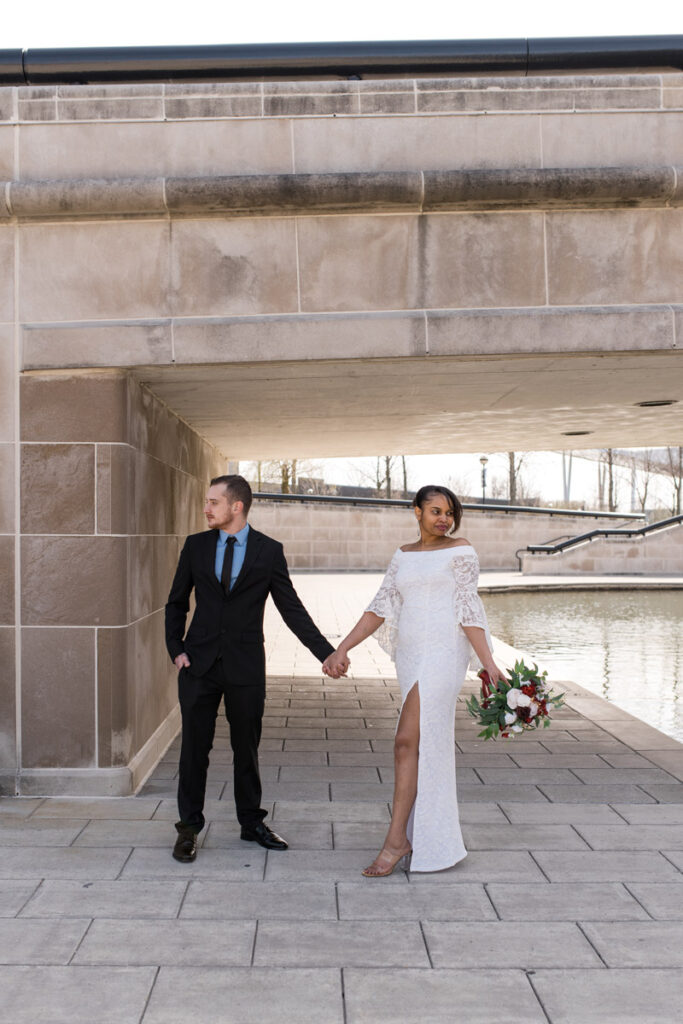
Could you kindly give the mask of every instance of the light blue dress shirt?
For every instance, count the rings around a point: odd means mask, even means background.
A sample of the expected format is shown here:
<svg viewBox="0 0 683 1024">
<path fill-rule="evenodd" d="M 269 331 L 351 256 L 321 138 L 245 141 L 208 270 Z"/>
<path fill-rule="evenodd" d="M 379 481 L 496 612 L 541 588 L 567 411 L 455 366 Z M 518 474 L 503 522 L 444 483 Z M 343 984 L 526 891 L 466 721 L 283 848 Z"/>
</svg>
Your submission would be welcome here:
<svg viewBox="0 0 683 1024">
<path fill-rule="evenodd" d="M 230 590 L 232 588 L 243 565 L 246 552 L 246 547 L 249 530 L 248 522 L 243 529 L 234 534 L 235 540 L 231 569 Z M 216 549 L 215 564 L 215 571 L 216 577 L 220 582 L 227 543 L 228 534 L 226 531 L 220 530 Z"/>
</svg>

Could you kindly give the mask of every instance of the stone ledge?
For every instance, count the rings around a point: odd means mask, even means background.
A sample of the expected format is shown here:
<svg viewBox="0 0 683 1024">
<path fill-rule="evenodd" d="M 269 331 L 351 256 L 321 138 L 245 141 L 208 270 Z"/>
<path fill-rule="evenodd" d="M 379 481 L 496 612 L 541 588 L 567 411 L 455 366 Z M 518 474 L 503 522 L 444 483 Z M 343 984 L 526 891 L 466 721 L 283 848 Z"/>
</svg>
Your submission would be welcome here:
<svg viewBox="0 0 683 1024">
<path fill-rule="evenodd" d="M 96 178 L 54 180 L 0 181 L 0 220 L 145 216 L 233 215 L 268 216 L 379 212 L 417 213 L 460 210 L 577 209 L 678 206 L 683 202 L 683 167 L 664 165 L 650 167 L 514 168 L 432 171 L 428 170 L 307 174 L 277 174 L 224 176 Z"/>
</svg>

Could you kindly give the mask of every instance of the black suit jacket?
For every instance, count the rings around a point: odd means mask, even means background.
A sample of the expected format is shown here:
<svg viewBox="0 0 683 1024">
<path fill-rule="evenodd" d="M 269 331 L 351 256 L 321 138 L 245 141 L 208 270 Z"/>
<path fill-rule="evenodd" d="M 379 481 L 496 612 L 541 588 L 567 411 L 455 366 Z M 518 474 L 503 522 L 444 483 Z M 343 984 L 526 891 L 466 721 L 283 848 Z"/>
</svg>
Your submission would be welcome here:
<svg viewBox="0 0 683 1024">
<path fill-rule="evenodd" d="M 166 607 L 166 645 L 172 660 L 184 651 L 190 659 L 190 673 L 199 676 L 205 674 L 220 654 L 231 684 L 265 686 L 265 666 L 263 624 L 265 604 L 270 593 L 286 624 L 303 644 L 322 662 L 334 649 L 317 628 L 298 597 L 290 579 L 282 544 L 250 527 L 243 566 L 232 589 L 226 594 L 215 574 L 215 558 L 219 531 L 214 529 L 189 536 L 182 550 Z M 186 635 L 185 626 L 193 588 L 195 592 L 196 608 Z"/>
</svg>

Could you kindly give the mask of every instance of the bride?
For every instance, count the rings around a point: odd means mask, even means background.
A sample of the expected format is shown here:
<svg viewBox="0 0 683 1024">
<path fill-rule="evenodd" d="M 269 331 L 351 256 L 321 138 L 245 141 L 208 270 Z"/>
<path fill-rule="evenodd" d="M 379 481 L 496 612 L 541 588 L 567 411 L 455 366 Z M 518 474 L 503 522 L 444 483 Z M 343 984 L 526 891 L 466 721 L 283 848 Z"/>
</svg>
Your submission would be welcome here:
<svg viewBox="0 0 683 1024">
<path fill-rule="evenodd" d="M 367 877 L 389 876 L 402 858 L 412 853 L 410 870 L 426 872 L 448 868 L 466 856 L 459 822 L 455 777 L 454 721 L 456 700 L 473 653 L 494 682 L 506 678 L 493 661 L 490 635 L 483 606 L 477 592 L 479 565 L 474 549 L 465 538 L 450 539 L 460 525 L 463 508 L 456 497 L 447 487 L 431 485 L 420 488 L 412 502 L 420 533 L 419 541 L 396 549 L 379 590 L 353 629 L 323 664 L 323 672 L 337 679 L 349 667 L 348 651 L 376 632 L 379 643 L 395 661 L 402 702 L 394 743 L 395 777 L 391 822 L 381 852 L 363 873 Z"/>
</svg>

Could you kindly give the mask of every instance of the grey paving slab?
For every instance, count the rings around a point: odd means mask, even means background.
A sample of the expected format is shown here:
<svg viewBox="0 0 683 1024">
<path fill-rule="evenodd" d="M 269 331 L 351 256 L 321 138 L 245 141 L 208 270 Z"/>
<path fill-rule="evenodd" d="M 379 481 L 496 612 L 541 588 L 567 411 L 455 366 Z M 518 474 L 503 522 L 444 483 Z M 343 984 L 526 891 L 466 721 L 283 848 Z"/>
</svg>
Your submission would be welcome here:
<svg viewBox="0 0 683 1024">
<path fill-rule="evenodd" d="M 351 968 L 344 971 L 347 1018 L 347 1024 L 453 1024 L 492 1024 L 497 1021 L 506 1024 L 547 1024 L 547 1019 L 523 971 L 512 970 L 480 971 L 443 969 L 436 971 L 413 969 L 381 969 L 367 970 Z"/>
<path fill-rule="evenodd" d="M 575 786 L 571 785 L 548 785 L 544 784 L 538 787 L 544 795 L 553 802 L 564 803 L 586 803 L 590 802 L 601 803 L 655 803 L 655 798 L 644 790 L 635 785 L 594 785 L 580 784 Z"/>
<path fill-rule="evenodd" d="M 654 764 L 665 770 L 679 781 L 683 781 L 683 749 L 665 749 L 663 750 L 649 750 L 643 751 L 643 754 Z"/>
<path fill-rule="evenodd" d="M 510 878 L 518 878 L 525 877 L 525 880 L 541 882 L 545 881 L 543 874 L 529 853 L 521 851 L 506 851 L 503 855 L 498 851 L 478 851 L 472 853 L 453 867 L 445 871 L 424 873 L 410 872 L 410 884 L 429 885 L 442 885 L 446 882 L 483 882 L 504 881 L 509 882 Z"/>
<path fill-rule="evenodd" d="M 543 804 L 503 803 L 501 807 L 507 817 L 514 823 L 545 823 L 549 824 L 556 823 L 612 823 L 617 824 L 623 822 L 623 818 L 607 804 L 547 803 Z"/>
<path fill-rule="evenodd" d="M 372 766 L 285 766 L 281 769 L 279 778 L 281 782 L 300 782 L 304 781 L 317 782 L 336 782 L 379 783 L 380 779 L 376 768 Z"/>
<path fill-rule="evenodd" d="M 679 881 L 669 883 L 630 883 L 628 888 L 633 895 L 655 920 L 670 920 L 683 921 L 683 886 Z"/>
<path fill-rule="evenodd" d="M 68 820 L 56 821 L 49 819 L 30 819 L 19 818 L 3 823 L 0 829 L 0 848 L 10 846 L 70 846 L 87 824 L 87 820 Z"/>
<path fill-rule="evenodd" d="M 21 917 L 52 918 L 94 918 L 98 917 L 115 918 L 173 918 L 177 916 L 187 889 L 187 881 L 126 881 L 119 879 L 115 881 L 94 881 L 46 880 L 37 889 L 22 911 Z"/>
<path fill-rule="evenodd" d="M 570 825 L 564 824 L 483 824 L 462 826 L 467 850 L 558 850 L 587 849 L 587 845 Z"/>
<path fill-rule="evenodd" d="M 485 767 L 490 768 L 506 768 L 513 769 L 517 767 L 511 756 L 505 753 L 481 751 L 473 753 L 458 753 L 456 760 L 456 770 L 466 767 L 473 768 Z"/>
<path fill-rule="evenodd" d="M 338 740 L 326 739 L 305 741 L 292 738 L 288 735 L 284 742 L 284 752 L 307 751 L 326 751 L 338 753 L 352 753 L 371 752 L 370 738 L 364 737 L 355 737 L 351 739 Z"/>
<path fill-rule="evenodd" d="M 343 753 L 331 751 L 328 755 L 330 766 L 335 767 L 353 766 L 384 767 L 393 767 L 394 762 L 393 751 L 381 752 L 363 751 L 349 752 Z"/>
<path fill-rule="evenodd" d="M 120 1024 L 139 1024 L 147 999 L 155 978 L 156 968 L 111 968 L 6 966 L 0 968 L 0 986 L 4 1019 L 12 1024 Z"/>
<path fill-rule="evenodd" d="M 647 805 L 615 804 L 613 809 L 631 824 L 683 824 L 683 806 L 675 804 L 651 804 Z"/>
<path fill-rule="evenodd" d="M 434 967 L 482 968 L 499 966 L 502 962 L 508 967 L 531 969 L 555 964 L 567 967 L 602 967 L 600 959 L 578 927 L 574 923 L 535 921 L 531 923 L 518 921 L 470 922 L 436 922 L 424 921 L 423 930 Z"/>
<path fill-rule="evenodd" d="M 74 847 L 105 847 L 112 846 L 161 847 L 170 848 L 175 840 L 175 831 L 170 829 L 167 822 L 160 820 L 140 820 L 109 821 L 98 819 L 87 823 L 75 840 Z"/>
<path fill-rule="evenodd" d="M 193 966 L 250 966 L 256 925 L 255 920 L 247 921 L 205 919 L 198 921 L 184 919 L 157 921 L 132 918 L 124 920 L 101 919 L 94 921 L 73 959 L 74 964 L 102 966 L 174 965 Z"/>
<path fill-rule="evenodd" d="M 679 880 L 683 881 L 683 852 L 680 850 L 676 850 L 662 849 L 662 854 L 677 867 L 680 873 Z"/>
<path fill-rule="evenodd" d="M 13 917 L 18 914 L 29 900 L 40 884 L 39 880 L 31 881 L 22 881 L 3 879 L 0 882 L 0 917 Z"/>
<path fill-rule="evenodd" d="M 438 887 L 408 885 L 389 888 L 382 885 L 368 886 L 364 878 L 359 884 L 338 883 L 339 912 L 341 920 L 374 921 L 414 921 L 418 920 L 477 921 L 496 920 L 496 915 L 483 884 L 451 884 L 445 881 Z"/>
<path fill-rule="evenodd" d="M 373 822 L 390 821 L 390 814 L 387 802 L 362 801 L 346 802 L 337 800 L 333 803 L 329 801 L 301 801 L 281 800 L 276 803 L 272 822 L 287 821 L 366 821 Z"/>
<path fill-rule="evenodd" d="M 362 870 L 373 861 L 378 851 L 375 845 L 372 849 L 360 850 L 304 851 L 300 852 L 292 850 L 281 856 L 269 856 L 265 875 L 266 881 L 279 883 L 337 881 L 357 881 L 361 876 Z M 407 884 L 407 876 L 405 871 L 399 868 L 392 875 L 382 879 L 382 883 L 390 885 Z M 377 883 L 375 879 L 367 879 L 369 884 Z"/>
<path fill-rule="evenodd" d="M 674 778 L 668 773 L 658 768 L 653 767 L 625 768 L 590 769 L 578 768 L 574 769 L 574 774 L 580 778 L 584 783 L 591 785 L 610 784 L 631 784 L 635 785 L 658 784 L 670 784 L 675 782 Z"/>
<path fill-rule="evenodd" d="M 683 850 L 683 825 L 635 825 L 626 824 L 598 826 L 576 825 L 577 830 L 592 849 L 599 850 L 641 850 L 676 849 Z"/>
<path fill-rule="evenodd" d="M 0 796 L 0 823 L 4 823 L 8 818 L 22 818 L 27 817 L 35 812 L 43 802 L 43 798 L 8 797 Z"/>
<path fill-rule="evenodd" d="M 512 784 L 484 784 L 474 785 L 466 783 L 462 785 L 458 783 L 457 787 L 458 801 L 462 803 L 486 801 L 499 803 L 516 802 L 535 802 L 547 804 L 548 800 L 541 790 L 533 785 L 519 786 Z M 514 777 L 511 773 L 510 778 Z"/>
<path fill-rule="evenodd" d="M 265 968 L 196 968 L 192 969 L 163 967 L 159 973 L 149 1004 L 142 1019 L 142 1024 L 219 1024 L 264 1024 L 264 1010 L 274 1016 L 279 1024 L 342 1024 L 344 1019 L 341 974 L 337 969 Z"/>
<path fill-rule="evenodd" d="M 488 894 L 502 920 L 535 921 L 647 920 L 647 914 L 636 898 L 632 896 L 624 885 L 614 882 L 601 883 L 581 882 L 554 882 L 546 885 L 530 884 L 507 884 L 493 883 L 487 886 Z"/>
<path fill-rule="evenodd" d="M 569 769 L 523 768 L 480 768 L 477 773 L 486 784 L 509 784 L 512 778 L 520 786 L 543 784 L 547 785 L 558 784 L 572 785 L 577 783 L 576 777 Z"/>
<path fill-rule="evenodd" d="M 327 765 L 327 756 L 325 751 L 297 751 L 265 750 L 259 749 L 259 763 L 262 767 L 271 765 L 309 767 L 313 766 L 322 767 Z"/>
<path fill-rule="evenodd" d="M 304 966 L 327 967 L 364 966 L 429 967 L 430 964 L 420 926 L 417 922 L 405 921 L 391 930 L 391 941 L 387 942 L 387 923 L 363 921 L 308 922 L 305 928 L 296 928 L 293 922 L 275 922 L 266 920 L 260 922 L 255 946 L 254 961 L 255 966 Z"/>
<path fill-rule="evenodd" d="M 481 802 L 475 803 L 459 804 L 459 819 L 461 824 L 489 823 L 502 822 L 507 820 L 505 815 L 497 803 L 491 802 Z"/>
<path fill-rule="evenodd" d="M 347 782 L 331 783 L 331 797 L 333 801 L 342 803 L 367 801 L 375 802 L 379 800 L 391 801 L 393 797 L 393 783 L 383 784 L 377 781 L 369 784 Z"/>
<path fill-rule="evenodd" d="M 333 849 L 332 822 L 294 822 L 278 821 L 277 830 L 288 842 L 290 849 Z M 245 850 L 246 844 L 240 837 L 240 825 L 236 822 L 211 822 L 204 834 L 203 849 L 219 848 Z"/>
<path fill-rule="evenodd" d="M 635 851 L 545 852 L 541 851 L 534 854 L 535 859 L 551 881 L 665 881 L 678 877 L 683 878 L 661 853 Z"/>
<path fill-rule="evenodd" d="M 555 769 L 562 768 L 566 769 L 583 768 L 605 768 L 605 762 L 600 755 L 596 754 L 579 752 L 575 753 L 557 754 L 548 753 L 544 754 L 526 753 L 521 751 L 513 753 L 510 758 L 522 769 Z"/>
<path fill-rule="evenodd" d="M 610 968 L 648 967 L 665 968 L 683 966 L 683 921 L 643 921 L 639 922 L 597 922 L 584 925 L 585 934 Z"/>
<path fill-rule="evenodd" d="M 387 824 L 382 822 L 372 823 L 365 823 L 343 822 L 341 823 L 333 823 L 334 843 L 334 848 L 340 850 L 366 850 L 374 847 L 378 852 L 383 845 L 387 830 Z"/>
<path fill-rule="evenodd" d="M 601 971 L 571 970 L 538 970 L 531 980 L 552 1024 L 680 1024 L 683 995 L 683 973 L 675 969 L 643 970 L 612 969 Z"/>
<path fill-rule="evenodd" d="M 68 921 L 42 920 L 32 920 L 21 918 L 14 918 L 3 921 L 0 931 L 0 965 L 67 965 L 91 923 L 89 919 L 72 919 Z"/>
<path fill-rule="evenodd" d="M 672 785 L 664 784 L 658 785 L 642 784 L 643 790 L 659 802 L 666 803 L 683 804 L 683 783 L 670 784 Z"/>
<path fill-rule="evenodd" d="M 245 851 L 235 850 L 209 849 L 199 851 L 196 861 L 190 864 L 177 862 L 172 858 L 170 846 L 167 850 L 151 848 L 139 848 L 134 850 L 123 871 L 122 877 L 126 879 L 141 878 L 170 878 L 176 881 L 205 877 L 219 877 L 229 880 L 254 880 L 262 878 L 266 851 L 253 843 L 245 844 Z"/>
<path fill-rule="evenodd" d="M 312 801 L 329 799 L 329 783 L 323 782 L 276 782 L 263 781 L 263 799 L 270 802 L 287 801 Z"/>
<path fill-rule="evenodd" d="M 613 768 L 649 768 L 653 767 L 653 763 L 647 757 L 635 752 L 630 752 L 626 753 L 618 753 L 612 754 L 608 753 L 601 755 L 601 759 Z M 584 767 L 592 767 L 588 765 Z"/>
<path fill-rule="evenodd" d="M 44 847 L 8 847 L 3 852 L 0 862 L 0 877 L 14 879 L 28 878 L 83 879 L 112 879 L 117 877 L 130 854 L 130 848 L 112 848 L 104 850 L 76 848 Z"/>
<path fill-rule="evenodd" d="M 89 819 L 93 818 L 112 819 L 144 819 L 151 818 L 159 805 L 159 799 L 139 797 L 103 798 L 98 799 L 84 798 L 50 798 L 43 801 L 33 814 L 34 818 L 42 817 L 76 819 Z"/>
<path fill-rule="evenodd" d="M 267 882 L 214 882 L 192 881 L 189 886 L 180 914 L 180 918 L 201 918 L 229 920 L 282 919 L 293 921 L 324 920 L 337 920 L 337 911 L 334 881 L 290 883 L 286 885 Z"/>
</svg>

